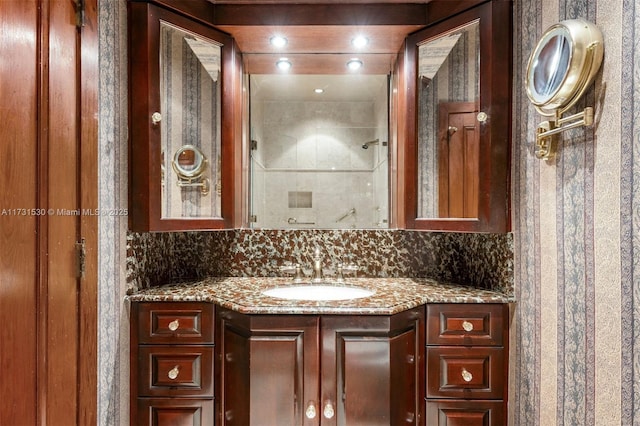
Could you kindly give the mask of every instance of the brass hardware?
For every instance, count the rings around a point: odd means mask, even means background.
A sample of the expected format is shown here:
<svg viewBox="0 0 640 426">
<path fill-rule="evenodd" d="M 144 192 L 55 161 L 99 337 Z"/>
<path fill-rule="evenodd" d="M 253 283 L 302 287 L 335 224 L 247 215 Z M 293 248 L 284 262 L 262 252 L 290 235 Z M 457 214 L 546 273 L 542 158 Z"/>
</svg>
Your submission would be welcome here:
<svg viewBox="0 0 640 426">
<path fill-rule="evenodd" d="M 168 326 L 169 330 L 174 331 L 176 331 L 179 327 L 179 321 L 180 320 L 176 319 L 172 321 L 168 324 Z"/>
<path fill-rule="evenodd" d="M 178 366 L 174 366 L 173 369 L 170 370 L 167 375 L 169 379 L 174 380 L 178 377 L 179 373 L 179 368 Z"/>
<path fill-rule="evenodd" d="M 408 364 L 414 364 L 415 360 L 415 356 L 413 355 L 407 355 L 406 359 Z"/>
<path fill-rule="evenodd" d="M 76 12 L 76 25 L 79 29 L 85 26 L 85 0 L 75 0 Z"/>
<path fill-rule="evenodd" d="M 162 121 L 162 115 L 158 112 L 154 112 L 151 116 L 151 120 L 153 125 L 156 125 Z"/>
<path fill-rule="evenodd" d="M 458 131 L 458 128 L 454 126 L 449 126 L 448 129 L 448 133 L 450 137 L 452 135 Z"/>
<path fill-rule="evenodd" d="M 325 405 L 323 412 L 324 417 L 328 419 L 332 419 L 335 414 L 335 411 L 332 404 L 330 400 L 328 400 Z"/>
<path fill-rule="evenodd" d="M 472 323 L 466 320 L 462 322 L 462 328 L 466 331 L 468 332 L 473 331 L 474 327 Z"/>
<path fill-rule="evenodd" d="M 84 278 L 86 267 L 86 249 L 85 240 L 83 237 L 80 242 L 75 242 L 76 258 L 76 278 Z"/>
<path fill-rule="evenodd" d="M 485 123 L 488 119 L 488 115 L 484 112 L 479 112 L 476 117 L 477 121 L 481 123 Z"/>
<path fill-rule="evenodd" d="M 543 159 L 550 162 L 555 156 L 557 141 L 555 136 L 567 130 L 583 126 L 592 126 L 594 119 L 594 111 L 592 107 L 586 107 L 583 111 L 564 118 L 560 117 L 559 111 L 555 121 L 545 121 L 540 124 L 537 130 L 535 154 L 537 159 Z"/>
<path fill-rule="evenodd" d="M 178 177 L 177 185 L 180 187 L 199 187 L 203 196 L 207 196 L 210 192 L 210 182 L 208 178 L 202 178 L 208 162 L 206 157 L 202 151 L 197 147 L 192 145 L 182 145 L 175 153 L 172 162 L 172 167 Z M 215 190 L 218 191 L 217 185 Z"/>
<path fill-rule="evenodd" d="M 469 371 L 464 368 L 463 368 L 461 373 L 462 377 L 465 382 L 469 382 L 472 381 L 473 377 L 473 376 Z"/>
<path fill-rule="evenodd" d="M 583 126 L 592 126 L 594 119 L 593 107 L 587 107 L 583 111 L 564 118 L 563 115 L 580 99 L 591 84 L 601 65 L 604 53 L 603 37 L 598 28 L 590 22 L 580 19 L 564 20 L 553 25 L 546 30 L 530 56 L 527 68 L 526 86 L 527 94 L 534 107 L 541 115 L 554 117 L 548 121 L 542 122 L 537 128 L 534 154 L 536 158 L 551 162 L 555 156 L 557 144 L 556 136 L 567 130 Z"/>
<path fill-rule="evenodd" d="M 280 267 L 280 271 L 283 273 L 289 274 L 293 274 L 295 276 L 294 277 L 293 281 L 297 283 L 301 282 L 304 280 L 305 276 L 304 272 L 303 272 L 300 264 L 297 263 L 293 265 L 289 265 Z"/>
<path fill-rule="evenodd" d="M 312 419 L 316 417 L 317 414 L 315 404 L 313 401 L 310 401 L 305 411 L 305 415 L 308 419 Z"/>
</svg>

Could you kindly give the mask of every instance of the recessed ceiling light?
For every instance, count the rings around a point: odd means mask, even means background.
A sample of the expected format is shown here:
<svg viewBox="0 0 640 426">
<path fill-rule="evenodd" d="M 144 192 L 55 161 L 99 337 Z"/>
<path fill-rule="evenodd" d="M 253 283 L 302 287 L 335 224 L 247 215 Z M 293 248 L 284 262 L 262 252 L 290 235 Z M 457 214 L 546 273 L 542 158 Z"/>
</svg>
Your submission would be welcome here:
<svg viewBox="0 0 640 426">
<path fill-rule="evenodd" d="M 357 36 L 351 40 L 352 45 L 357 48 L 361 48 L 365 47 L 368 43 L 369 41 L 367 37 L 361 36 Z"/>
<path fill-rule="evenodd" d="M 280 48 L 285 46 L 287 44 L 287 40 L 285 37 L 279 36 L 274 36 L 270 38 L 270 43 L 272 46 Z"/>
<path fill-rule="evenodd" d="M 316 88 L 315 90 L 314 88 L 314 92 L 318 94 L 320 94 L 324 92 L 324 89 L 320 88 Z"/>
<path fill-rule="evenodd" d="M 276 65 L 280 70 L 285 71 L 289 70 L 292 66 L 292 63 L 286 58 L 280 58 L 276 63 Z"/>
<path fill-rule="evenodd" d="M 353 58 L 347 62 L 347 65 L 350 70 L 354 70 L 354 71 L 359 69 L 363 66 L 363 62 L 360 60 L 356 58 Z"/>
</svg>

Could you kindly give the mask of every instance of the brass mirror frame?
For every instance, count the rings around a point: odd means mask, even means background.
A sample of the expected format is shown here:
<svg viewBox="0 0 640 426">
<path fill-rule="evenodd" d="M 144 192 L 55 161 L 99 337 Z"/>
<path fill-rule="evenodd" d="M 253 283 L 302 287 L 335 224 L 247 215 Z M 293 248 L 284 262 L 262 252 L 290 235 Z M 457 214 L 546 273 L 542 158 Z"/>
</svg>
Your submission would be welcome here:
<svg viewBox="0 0 640 426">
<path fill-rule="evenodd" d="M 199 187 L 203 196 L 208 196 L 210 189 L 210 183 L 209 179 L 203 176 L 207 167 L 208 161 L 205 155 L 198 147 L 191 145 L 182 145 L 175 153 L 172 162 L 172 167 L 178 178 L 177 185 L 180 187 Z M 180 164 L 180 156 L 187 151 L 194 151 L 194 157 L 200 160 L 192 170 L 185 170 Z"/>
<path fill-rule="evenodd" d="M 582 126 L 589 126 L 593 124 L 594 114 L 593 107 L 587 107 L 582 111 L 567 117 L 563 117 L 564 113 L 573 107 L 591 85 L 601 66 L 604 54 L 603 36 L 599 29 L 592 23 L 583 19 L 573 19 L 562 21 L 551 26 L 544 32 L 530 56 L 527 67 L 525 84 L 527 95 L 537 111 L 543 116 L 552 116 L 553 118 L 540 124 L 537 131 L 535 146 L 535 157 L 550 162 L 554 160 L 557 143 L 557 135 L 567 130 Z M 534 74 L 537 68 L 540 55 L 555 37 L 563 37 L 568 43 L 568 59 L 565 71 L 557 86 L 550 95 L 541 98 L 535 90 Z"/>
<path fill-rule="evenodd" d="M 398 83 L 399 98 L 402 103 L 402 86 L 407 86 L 405 98 L 406 111 L 397 112 L 407 125 L 399 130 L 397 166 L 398 178 L 396 199 L 398 208 L 398 227 L 409 229 L 464 232 L 492 232 L 501 233 L 510 231 L 510 157 L 511 135 L 512 25 L 512 1 L 488 1 L 413 34 L 407 40 L 403 64 L 405 80 Z M 478 218 L 418 218 L 418 102 L 417 95 L 418 83 L 418 46 L 430 40 L 477 20 L 479 21 L 480 43 L 480 88 L 479 111 L 485 114 L 486 119 L 480 126 Z"/>
</svg>

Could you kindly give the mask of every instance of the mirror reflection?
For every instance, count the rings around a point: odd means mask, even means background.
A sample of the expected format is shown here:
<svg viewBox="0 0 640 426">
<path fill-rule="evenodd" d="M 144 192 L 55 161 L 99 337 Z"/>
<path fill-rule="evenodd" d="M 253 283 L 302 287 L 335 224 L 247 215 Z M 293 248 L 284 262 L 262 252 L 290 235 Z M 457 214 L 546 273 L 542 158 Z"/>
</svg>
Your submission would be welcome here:
<svg viewBox="0 0 640 426">
<path fill-rule="evenodd" d="M 532 64 L 533 86 L 538 97 L 545 100 L 550 98 L 557 91 L 567 74 L 570 56 L 570 47 L 569 40 L 563 35 L 555 35 L 549 39 L 547 43 L 541 50 L 536 61 Z"/>
<path fill-rule="evenodd" d="M 418 108 L 418 153 L 419 157 L 418 188 L 418 218 L 476 218 L 478 213 L 479 167 L 479 104 L 480 82 L 479 74 L 480 60 L 480 49 L 479 22 L 475 22 L 418 45 L 418 79 L 417 86 Z"/>
<path fill-rule="evenodd" d="M 251 195 L 250 206 L 251 226 L 255 228 L 286 228 L 359 229 L 388 227 L 389 152 L 388 141 L 388 75 L 250 75 L 251 166 Z"/>
<path fill-rule="evenodd" d="M 221 49 L 219 44 L 165 22 L 160 22 L 160 92 L 161 110 L 158 118 L 161 128 L 162 188 L 161 202 L 163 218 L 206 217 L 221 217 L 221 179 L 220 170 L 221 148 L 221 81 L 220 77 Z M 166 166 L 170 161 L 171 167 Z"/>
<path fill-rule="evenodd" d="M 202 195 L 209 195 L 210 184 L 209 179 L 204 176 L 207 163 L 207 159 L 200 149 L 191 145 L 185 145 L 177 150 L 172 161 L 172 167 L 178 177 L 177 185 L 183 188 L 187 187 L 192 188 L 200 188 Z"/>
</svg>

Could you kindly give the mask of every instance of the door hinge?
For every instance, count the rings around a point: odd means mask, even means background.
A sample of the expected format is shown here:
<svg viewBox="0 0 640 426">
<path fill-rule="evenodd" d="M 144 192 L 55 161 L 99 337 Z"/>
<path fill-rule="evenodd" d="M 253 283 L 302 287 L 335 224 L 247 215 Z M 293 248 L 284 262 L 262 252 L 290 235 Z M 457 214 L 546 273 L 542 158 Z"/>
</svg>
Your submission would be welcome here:
<svg viewBox="0 0 640 426">
<path fill-rule="evenodd" d="M 249 218 L 249 222 L 252 223 L 256 223 L 257 221 L 257 215 L 250 215 Z"/>
<path fill-rule="evenodd" d="M 76 258 L 76 278 L 84 278 L 86 265 L 86 251 L 85 240 L 83 237 L 80 242 L 75 242 Z"/>
<path fill-rule="evenodd" d="M 253 150 L 257 150 L 258 146 L 258 141 L 256 140 L 251 140 L 250 143 L 250 149 Z"/>
<path fill-rule="evenodd" d="M 85 26 L 85 0 L 75 0 L 76 14 L 76 26 L 80 29 Z"/>
</svg>

